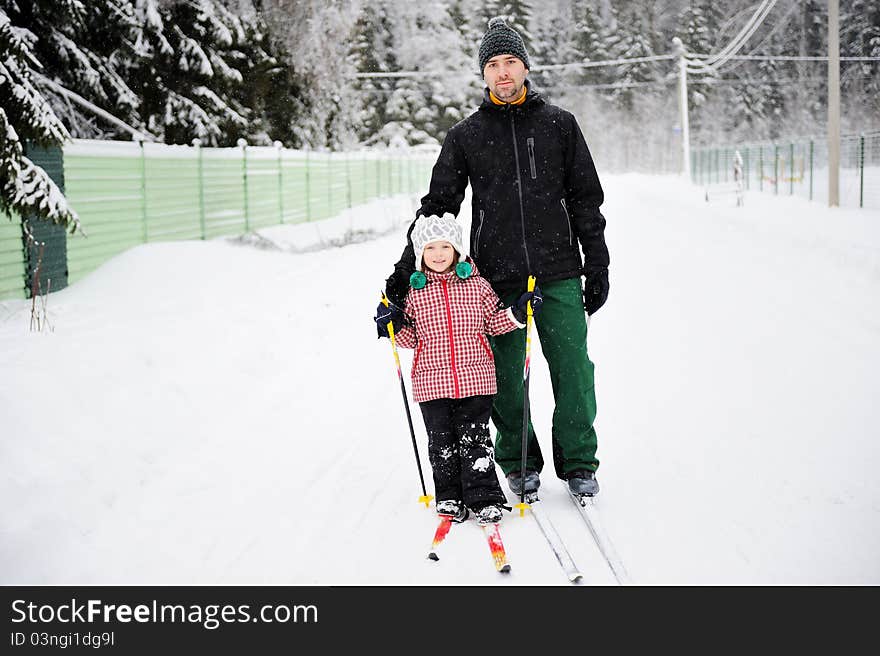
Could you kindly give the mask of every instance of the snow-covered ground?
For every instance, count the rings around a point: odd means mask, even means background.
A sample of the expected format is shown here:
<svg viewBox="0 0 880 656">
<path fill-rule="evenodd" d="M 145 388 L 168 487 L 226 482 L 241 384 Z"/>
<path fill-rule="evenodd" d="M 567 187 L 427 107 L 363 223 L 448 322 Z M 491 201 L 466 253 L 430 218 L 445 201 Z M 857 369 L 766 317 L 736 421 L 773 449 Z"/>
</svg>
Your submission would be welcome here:
<svg viewBox="0 0 880 656">
<path fill-rule="evenodd" d="M 0 302 L 0 584 L 486 584 L 568 584 L 532 520 L 507 515 L 501 527 L 513 570 L 507 577 L 495 573 L 481 532 L 472 521 L 453 528 L 439 563 L 425 559 L 436 518 L 416 501 L 421 491 L 389 343 L 377 340 L 371 319 L 383 282 L 403 245 L 403 221 L 413 214 L 414 198 L 396 198 L 355 209 L 329 222 L 263 231 L 261 239 L 149 244 L 130 250 L 48 301 L 52 332 L 29 333 L 30 302 Z M 704 203 L 701 190 L 671 177 L 606 177 L 607 238 L 613 259 L 610 301 L 591 321 L 589 347 L 597 368 L 600 516 L 636 584 L 880 584 L 880 406 L 877 402 L 880 341 L 880 217 L 876 211 L 831 210 L 802 199 L 747 193 L 745 208 L 734 208 L 732 198 Z M 614 583 L 559 482 L 544 470 L 544 503 L 590 585 Z M 540 440 L 548 451 L 552 399 L 546 367 L 538 351 L 532 369 L 532 406 Z M 315 243 L 369 228 L 386 234 L 350 245 L 314 251 Z M 423 466 L 429 476 L 420 413 L 412 407 Z"/>
</svg>

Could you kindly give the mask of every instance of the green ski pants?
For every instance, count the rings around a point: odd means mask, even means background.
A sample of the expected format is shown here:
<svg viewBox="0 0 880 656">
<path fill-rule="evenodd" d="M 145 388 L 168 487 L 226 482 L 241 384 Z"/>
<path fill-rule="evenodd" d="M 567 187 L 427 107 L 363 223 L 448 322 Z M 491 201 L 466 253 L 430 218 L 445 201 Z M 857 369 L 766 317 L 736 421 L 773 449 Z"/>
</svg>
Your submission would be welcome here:
<svg viewBox="0 0 880 656">
<path fill-rule="evenodd" d="M 596 404 L 594 384 L 594 366 L 587 355 L 587 328 L 580 277 L 544 283 L 538 282 L 543 298 L 543 306 L 534 319 L 542 351 L 549 368 L 555 405 L 552 421 L 552 443 L 555 472 L 559 478 L 576 469 L 597 470 L 599 463 L 596 457 L 597 437 L 593 425 L 596 415 Z M 518 330 L 490 339 L 494 356 L 498 389 L 490 416 L 497 430 L 495 446 L 496 460 L 506 475 L 521 468 L 523 401 L 526 330 Z M 531 420 L 529 426 L 527 468 L 541 472 L 544 462 Z M 514 303 L 523 291 L 502 296 L 505 306 Z M 532 349 L 536 345 L 533 334 Z"/>
</svg>

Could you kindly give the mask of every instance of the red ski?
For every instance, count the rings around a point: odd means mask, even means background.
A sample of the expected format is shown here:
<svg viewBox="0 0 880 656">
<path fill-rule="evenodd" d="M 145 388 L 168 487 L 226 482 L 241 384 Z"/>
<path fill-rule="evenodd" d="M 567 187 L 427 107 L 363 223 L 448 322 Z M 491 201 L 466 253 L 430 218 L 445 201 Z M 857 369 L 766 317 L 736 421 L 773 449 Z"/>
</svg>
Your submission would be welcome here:
<svg viewBox="0 0 880 656">
<path fill-rule="evenodd" d="M 507 560 L 506 553 L 501 537 L 499 529 L 499 524 L 485 524 L 481 526 L 486 537 L 496 570 L 501 573 L 506 573 L 510 572 L 511 567 Z"/>
<path fill-rule="evenodd" d="M 437 554 L 437 550 L 448 534 L 453 522 L 453 515 L 439 515 L 440 519 L 440 522 L 435 532 L 428 558 L 435 561 L 439 560 L 439 556 Z"/>
</svg>

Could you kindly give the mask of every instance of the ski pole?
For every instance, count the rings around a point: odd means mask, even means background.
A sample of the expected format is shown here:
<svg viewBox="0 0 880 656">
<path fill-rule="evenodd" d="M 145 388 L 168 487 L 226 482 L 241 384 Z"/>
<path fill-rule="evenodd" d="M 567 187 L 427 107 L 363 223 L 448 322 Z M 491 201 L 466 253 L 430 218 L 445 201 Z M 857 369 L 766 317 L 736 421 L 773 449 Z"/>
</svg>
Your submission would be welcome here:
<svg viewBox="0 0 880 656">
<path fill-rule="evenodd" d="M 415 435 L 408 401 L 398 352 L 397 350 L 393 324 L 389 320 L 388 327 L 388 331 L 397 370 L 397 374 L 399 379 L 405 409 L 413 446 L 423 494 L 418 501 L 425 504 L 426 508 L 429 507 L 432 496 L 427 493 Z M 389 302 L 383 291 L 381 302 L 388 308 Z"/>
<path fill-rule="evenodd" d="M 523 427 L 521 453 L 521 483 L 520 502 L 514 506 L 519 509 L 521 518 L 525 514 L 525 510 L 530 507 L 525 502 L 525 477 L 527 458 L 529 411 L 529 389 L 530 367 L 531 333 L 533 314 L 531 299 L 527 304 L 526 329 L 526 345 L 524 371 L 523 375 L 524 385 L 523 418 Z M 527 292 L 534 292 L 536 281 L 535 277 L 530 275 L 528 279 Z"/>
</svg>

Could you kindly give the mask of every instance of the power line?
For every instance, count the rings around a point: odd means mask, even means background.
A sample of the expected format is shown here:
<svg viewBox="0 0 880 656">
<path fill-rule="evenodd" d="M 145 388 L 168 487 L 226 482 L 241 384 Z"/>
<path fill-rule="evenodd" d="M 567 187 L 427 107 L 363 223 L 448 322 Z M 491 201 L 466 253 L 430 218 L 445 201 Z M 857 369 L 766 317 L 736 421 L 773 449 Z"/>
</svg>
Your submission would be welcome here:
<svg viewBox="0 0 880 656">
<path fill-rule="evenodd" d="M 676 58 L 677 54 L 667 54 L 654 56 L 631 58 L 624 58 L 591 62 L 575 62 L 563 64 L 553 64 L 532 67 L 531 72 L 540 72 L 581 68 L 592 68 L 644 62 L 670 60 Z M 447 72 L 437 71 L 396 71 L 394 72 L 362 73 L 352 74 L 348 77 L 358 79 L 386 79 L 424 77 L 451 77 L 469 79 L 474 75 L 451 71 Z M 756 61 L 804 61 L 823 62 L 828 61 L 828 56 L 748 55 L 731 55 L 725 60 Z M 880 61 L 880 57 L 840 57 L 840 61 L 865 62 L 871 62 Z M 711 55 L 691 53 L 686 53 L 686 57 L 690 60 L 705 58 Z M 702 74 L 708 71 L 688 68 L 688 72 Z"/>
<path fill-rule="evenodd" d="M 590 68 L 624 64 L 666 60 L 674 59 L 676 54 L 667 54 L 665 55 L 660 55 L 630 58 L 621 58 L 613 60 L 606 60 L 591 62 L 576 62 L 564 64 L 556 64 L 537 66 L 530 70 L 540 72 L 550 70 L 560 70 L 568 68 Z"/>
<path fill-rule="evenodd" d="M 814 61 L 823 62 L 829 59 L 827 56 L 797 56 L 775 55 L 739 55 L 728 58 L 734 60 L 748 60 L 771 61 Z M 880 57 L 840 57 L 840 61 L 880 61 Z M 707 56 L 705 55 L 688 54 L 688 57 L 698 58 Z"/>
<path fill-rule="evenodd" d="M 738 51 L 760 25 L 774 6 L 777 0 L 763 0 L 762 4 L 736 36 L 732 39 L 730 43 L 717 54 L 710 57 L 706 64 L 709 66 L 717 65 L 719 66 L 726 61 L 726 57 Z"/>
<path fill-rule="evenodd" d="M 788 25 L 793 14 L 800 4 L 799 0 L 791 0 L 789 8 L 771 29 L 764 36 L 759 43 L 754 46 L 747 54 L 752 55 L 759 52 L 775 35 Z M 734 70 L 742 66 L 744 60 L 739 60 L 727 67 L 728 72 Z"/>
</svg>

